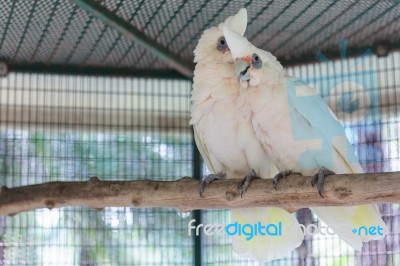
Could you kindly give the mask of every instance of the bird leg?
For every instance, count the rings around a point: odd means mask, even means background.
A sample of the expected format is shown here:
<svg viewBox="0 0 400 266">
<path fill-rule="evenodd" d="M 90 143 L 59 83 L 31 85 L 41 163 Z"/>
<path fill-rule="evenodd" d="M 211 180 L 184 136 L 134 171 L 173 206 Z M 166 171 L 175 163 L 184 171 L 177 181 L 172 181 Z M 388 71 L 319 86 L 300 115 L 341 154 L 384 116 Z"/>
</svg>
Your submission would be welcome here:
<svg viewBox="0 0 400 266">
<path fill-rule="evenodd" d="M 290 175 L 290 174 L 294 174 L 295 173 L 290 170 L 283 170 L 285 171 L 281 171 L 274 176 L 273 179 L 273 187 L 275 190 L 279 189 L 277 188 L 279 183 L 281 179 L 286 177 Z"/>
<path fill-rule="evenodd" d="M 225 178 L 225 174 L 221 172 L 220 172 L 216 174 L 210 174 L 203 179 L 198 189 L 198 191 L 200 195 L 201 198 L 203 198 L 204 189 L 211 183 L 216 180 L 220 179 L 224 179 Z"/>
<path fill-rule="evenodd" d="M 324 183 L 325 177 L 330 175 L 334 175 L 335 173 L 324 167 L 321 167 L 316 174 L 312 176 L 311 181 L 311 185 L 313 186 L 317 185 L 317 189 L 319 193 L 319 195 L 323 198 L 322 192 L 323 192 Z"/>
<path fill-rule="evenodd" d="M 255 179 L 259 179 L 261 177 L 257 176 L 256 172 L 252 169 L 238 184 L 238 188 L 240 192 L 241 197 L 247 190 L 249 186 L 251 181 Z"/>
</svg>

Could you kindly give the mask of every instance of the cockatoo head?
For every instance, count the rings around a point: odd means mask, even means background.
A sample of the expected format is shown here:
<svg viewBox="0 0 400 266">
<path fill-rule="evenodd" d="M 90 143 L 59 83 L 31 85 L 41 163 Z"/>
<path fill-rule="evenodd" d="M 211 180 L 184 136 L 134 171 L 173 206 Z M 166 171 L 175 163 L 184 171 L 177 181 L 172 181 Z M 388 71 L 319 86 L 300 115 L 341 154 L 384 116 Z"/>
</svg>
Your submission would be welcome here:
<svg viewBox="0 0 400 266">
<path fill-rule="evenodd" d="M 284 71 L 282 66 L 272 54 L 256 47 L 249 42 L 246 38 L 224 26 L 223 30 L 225 38 L 232 55 L 234 61 L 236 65 L 236 74 L 237 78 L 240 83 L 242 88 L 245 88 L 257 86 L 261 84 L 276 84 L 284 74 Z"/>
<path fill-rule="evenodd" d="M 223 28 L 226 27 L 237 33 L 239 36 L 243 36 L 247 26 L 247 11 L 244 7 L 238 11 L 237 14 L 227 18 L 224 22 L 220 23 L 218 26 L 205 30 L 203 34 L 199 40 L 198 44 L 194 52 L 195 57 L 194 62 L 196 63 L 201 62 L 210 63 L 214 62 L 223 63 L 232 63 L 232 57 L 227 44 L 225 38 L 223 34 Z"/>
</svg>

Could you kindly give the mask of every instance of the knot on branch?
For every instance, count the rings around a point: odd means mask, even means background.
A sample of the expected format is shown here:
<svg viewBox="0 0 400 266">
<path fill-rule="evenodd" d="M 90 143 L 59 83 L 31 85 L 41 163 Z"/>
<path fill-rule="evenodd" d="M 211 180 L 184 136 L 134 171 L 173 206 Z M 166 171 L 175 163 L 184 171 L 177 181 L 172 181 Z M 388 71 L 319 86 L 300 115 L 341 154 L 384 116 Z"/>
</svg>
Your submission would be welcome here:
<svg viewBox="0 0 400 266">
<path fill-rule="evenodd" d="M 348 197 L 353 194 L 351 190 L 352 189 L 349 189 L 345 187 L 341 186 L 334 188 L 334 190 L 335 196 L 339 199 L 344 199 Z"/>
<path fill-rule="evenodd" d="M 142 198 L 140 197 L 135 197 L 131 200 L 133 201 L 131 202 L 134 207 L 139 207 L 141 204 Z"/>
<path fill-rule="evenodd" d="M 54 208 L 56 204 L 55 200 L 51 199 L 46 199 L 44 202 L 45 206 L 50 210 Z"/>
<path fill-rule="evenodd" d="M 227 191 L 225 195 L 226 196 L 226 200 L 229 201 L 233 201 L 234 199 L 238 198 L 239 194 L 238 192 L 231 191 Z"/>
<path fill-rule="evenodd" d="M 9 189 L 9 188 L 5 186 L 1 186 L 0 190 L 0 194 L 4 194 L 11 189 Z"/>
<path fill-rule="evenodd" d="M 97 176 L 92 176 L 91 178 L 90 176 L 89 182 L 92 183 L 97 183 L 101 182 Z"/>
</svg>

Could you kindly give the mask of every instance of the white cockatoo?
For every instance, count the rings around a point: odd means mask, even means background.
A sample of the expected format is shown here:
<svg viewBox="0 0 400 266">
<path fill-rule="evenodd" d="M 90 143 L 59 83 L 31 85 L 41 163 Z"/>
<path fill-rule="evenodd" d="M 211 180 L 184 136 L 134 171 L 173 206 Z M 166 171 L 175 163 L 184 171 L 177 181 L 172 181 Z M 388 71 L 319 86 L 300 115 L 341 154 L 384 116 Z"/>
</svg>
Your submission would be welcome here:
<svg viewBox="0 0 400 266">
<path fill-rule="evenodd" d="M 237 101 L 237 105 L 246 120 L 251 123 L 258 140 L 262 143 L 265 151 L 272 157 L 273 163 L 284 174 L 290 172 L 300 173 L 305 176 L 313 176 L 312 185 L 317 184 L 318 190 L 322 197 L 323 181 L 325 176 L 334 173 L 340 174 L 347 173 L 361 173 L 362 169 L 349 143 L 342 126 L 325 102 L 313 88 L 292 77 L 288 76 L 281 65 L 273 55 L 252 45 L 247 39 L 228 28 L 224 26 L 224 34 L 236 65 L 237 80 L 240 85 L 240 95 Z M 363 241 L 382 239 L 387 232 L 387 227 L 380 215 L 377 205 L 360 205 L 352 207 L 315 207 L 311 210 L 323 221 L 338 234 L 340 238 L 357 250 L 361 250 Z M 369 232 L 359 229 L 364 226 L 366 228 L 376 228 Z"/>
<path fill-rule="evenodd" d="M 222 178 L 234 178 L 241 179 L 245 177 L 241 192 L 245 190 L 249 180 L 257 176 L 261 178 L 270 178 L 278 171 L 271 173 L 270 159 L 255 135 L 250 123 L 242 117 L 236 105 L 236 101 L 239 95 L 239 86 L 235 72 L 235 66 L 223 35 L 223 26 L 228 27 L 243 36 L 247 25 L 247 14 L 246 9 L 241 9 L 237 14 L 227 19 L 216 27 L 205 30 L 194 52 L 196 65 L 194 73 L 192 96 L 191 118 L 190 122 L 193 126 L 197 146 L 211 174 L 203 181 L 199 191 L 202 196 L 206 186 L 215 179 Z M 291 251 L 300 245 L 304 237 L 303 232 L 295 216 L 282 209 L 276 208 L 248 208 L 246 209 L 236 209 L 231 211 L 231 223 L 237 222 L 241 224 L 277 224 L 282 223 L 283 228 L 289 229 L 282 232 L 282 236 L 254 236 L 251 240 L 247 240 L 245 235 L 236 235 L 232 237 L 233 250 L 240 256 L 260 261 L 266 261 L 285 257 Z"/>
</svg>

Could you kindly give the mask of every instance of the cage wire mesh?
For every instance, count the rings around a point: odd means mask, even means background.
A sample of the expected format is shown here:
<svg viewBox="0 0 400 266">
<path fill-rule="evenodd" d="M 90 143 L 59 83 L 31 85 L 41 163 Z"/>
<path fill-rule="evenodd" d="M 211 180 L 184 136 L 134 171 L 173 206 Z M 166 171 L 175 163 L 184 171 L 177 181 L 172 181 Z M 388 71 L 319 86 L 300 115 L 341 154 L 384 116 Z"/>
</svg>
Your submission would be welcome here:
<svg viewBox="0 0 400 266">
<path fill-rule="evenodd" d="M 109 68 L 111 72 L 145 70 L 156 77 L 160 70 L 169 70 L 169 66 L 135 43 L 93 17 L 70 1 L 29 0 L 25 1 L 2 0 L 0 4 L 0 59 L 8 62 L 12 71 L 8 76 L 0 78 L 0 183 L 10 187 L 54 181 L 68 181 L 87 180 L 91 175 L 108 180 L 153 179 L 170 180 L 193 174 L 193 139 L 188 123 L 191 84 L 189 80 L 129 78 L 36 74 L 43 66 L 60 66 Z M 353 50 L 370 47 L 382 40 L 390 40 L 391 46 L 396 48 L 400 40 L 399 1 L 292 1 L 143 1 L 104 0 L 97 2 L 133 25 L 186 62 L 191 62 L 198 38 L 203 30 L 219 23 L 242 7 L 248 8 L 249 20 L 246 35 L 254 44 L 270 51 L 285 63 L 292 63 L 313 58 L 318 50 L 337 51 L 338 40 L 345 38 Z M 233 255 L 230 238 L 226 236 L 204 236 L 200 247 L 188 234 L 187 227 L 192 215 L 171 209 L 106 208 L 102 211 L 70 207 L 62 209 L 32 211 L 12 217 L 0 217 L 0 265 L 194 265 L 194 250 L 199 251 L 205 265 L 260 265 L 254 262 Z M 400 69 L 400 53 L 392 52 L 386 57 L 368 56 L 329 62 L 319 57 L 322 62 L 288 68 L 289 73 L 316 87 L 344 123 L 347 135 L 363 167 L 366 172 L 400 171 L 399 137 L 400 125 L 399 103 Z M 382 204 L 379 209 L 390 231 L 384 240 L 365 243 L 362 252 L 356 252 L 336 237 L 323 235 L 306 236 L 301 246 L 283 259 L 264 265 L 400 265 L 399 204 Z M 202 211 L 203 223 L 229 223 L 229 212 L 225 210 Z M 321 223 L 307 208 L 296 213 L 299 220 L 304 225 Z M 341 84 L 349 85 L 358 93 L 359 83 L 366 93 L 354 100 Z M 356 110 L 360 111 L 350 116 L 345 114 Z"/>
<path fill-rule="evenodd" d="M 316 50 L 336 50 L 337 41 L 341 38 L 348 38 L 353 48 L 371 46 L 382 40 L 390 40 L 394 46 L 399 45 L 400 37 L 397 33 L 399 29 L 400 8 L 399 1 L 394 0 L 354 1 L 342 0 L 338 1 L 294 0 L 273 1 L 237 0 L 214 0 L 188 1 L 182 0 L 166 1 L 162 0 L 150 1 L 103 0 L 97 2 L 136 27 L 147 36 L 172 52 L 179 58 L 187 62 L 192 62 L 194 49 L 203 30 L 217 24 L 238 11 L 242 6 L 248 9 L 248 24 L 246 35 L 255 45 L 266 49 L 285 62 L 312 57 Z M 0 7 L 0 37 L 1 57 L 20 69 L 26 64 L 37 66 L 41 64 L 56 66 L 61 65 L 85 66 L 157 70 L 169 68 L 166 64 L 134 42 L 128 39 L 89 14 L 70 1 L 29 0 L 25 1 L 2 0 Z"/>
<path fill-rule="evenodd" d="M 110 78 L 94 78 L 50 75 L 16 74 L 0 79 L 1 125 L 0 135 L 1 183 L 10 187 L 60 180 L 65 181 L 87 180 L 92 175 L 108 180 L 154 179 L 159 180 L 172 180 L 192 174 L 192 139 L 187 117 L 189 102 L 190 82 L 157 80 Z M 187 222 L 190 216 L 171 209 L 151 209 L 107 208 L 101 212 L 84 208 L 64 208 L 23 213 L 12 218 L 2 217 L 1 264 L 6 265 L 165 265 L 191 265 L 192 239 L 185 235 Z"/>
</svg>

